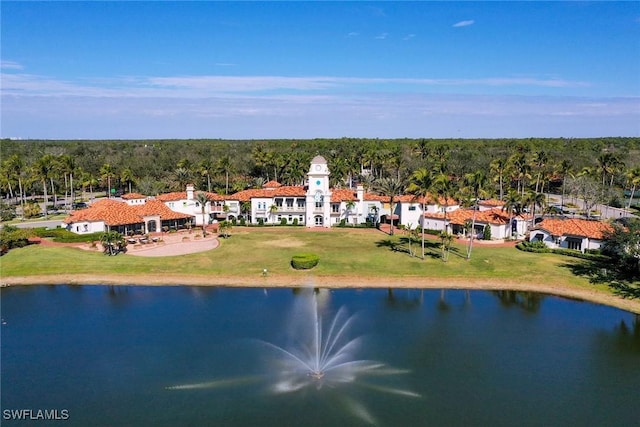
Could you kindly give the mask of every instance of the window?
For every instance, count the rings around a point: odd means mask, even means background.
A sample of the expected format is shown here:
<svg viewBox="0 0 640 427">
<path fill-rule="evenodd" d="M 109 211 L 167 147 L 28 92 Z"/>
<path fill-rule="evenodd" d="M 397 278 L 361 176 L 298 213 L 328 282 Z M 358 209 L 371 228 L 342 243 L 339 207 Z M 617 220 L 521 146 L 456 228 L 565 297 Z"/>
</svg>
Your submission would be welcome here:
<svg viewBox="0 0 640 427">
<path fill-rule="evenodd" d="M 278 208 L 282 208 L 283 202 L 283 200 L 281 199 L 275 199 L 275 204 Z"/>
<path fill-rule="evenodd" d="M 305 206 L 305 200 L 301 199 L 298 199 L 297 202 L 297 207 L 300 208 L 304 208 Z"/>
<path fill-rule="evenodd" d="M 576 250 L 581 251 L 581 248 L 582 240 L 576 239 L 567 239 L 567 245 L 568 249 Z"/>
<path fill-rule="evenodd" d="M 338 204 L 332 204 L 331 207 L 332 209 L 332 213 L 339 213 L 339 209 L 340 205 Z"/>
<path fill-rule="evenodd" d="M 414 205 L 410 205 L 412 206 L 409 206 L 408 210 L 411 211 L 416 211 L 416 206 Z"/>
</svg>

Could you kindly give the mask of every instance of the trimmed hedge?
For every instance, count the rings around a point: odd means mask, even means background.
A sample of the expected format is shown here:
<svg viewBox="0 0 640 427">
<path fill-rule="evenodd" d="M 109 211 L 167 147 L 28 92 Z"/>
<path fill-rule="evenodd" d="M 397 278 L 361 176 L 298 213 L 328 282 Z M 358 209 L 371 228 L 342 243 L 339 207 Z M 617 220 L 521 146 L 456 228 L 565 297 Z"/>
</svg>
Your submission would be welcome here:
<svg viewBox="0 0 640 427">
<path fill-rule="evenodd" d="M 556 248 L 552 249 L 547 247 L 544 243 L 539 241 L 529 242 L 524 241 L 517 244 L 516 248 L 523 251 L 537 253 L 550 253 L 593 261 L 600 262 L 605 262 L 611 260 L 608 256 L 597 253 L 583 253 L 579 251 L 563 248 Z"/>
<path fill-rule="evenodd" d="M 77 234 L 62 228 L 51 229 L 41 228 L 34 228 L 33 233 L 37 236 L 43 238 L 53 238 L 53 241 L 64 243 L 78 243 L 98 241 L 103 233 L 101 232 L 86 234 Z"/>
<path fill-rule="evenodd" d="M 314 267 L 318 264 L 319 260 L 319 256 L 315 254 L 307 253 L 305 254 L 298 254 L 293 256 L 291 260 L 291 266 L 295 269 L 299 270 L 310 269 Z"/>
</svg>

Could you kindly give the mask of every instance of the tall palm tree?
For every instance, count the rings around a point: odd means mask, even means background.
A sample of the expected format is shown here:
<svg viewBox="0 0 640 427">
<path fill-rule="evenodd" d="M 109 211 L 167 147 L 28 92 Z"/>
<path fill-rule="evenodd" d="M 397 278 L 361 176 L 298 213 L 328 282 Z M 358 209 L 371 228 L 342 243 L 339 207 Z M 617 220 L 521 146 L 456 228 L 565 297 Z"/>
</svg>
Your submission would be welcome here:
<svg viewBox="0 0 640 427">
<path fill-rule="evenodd" d="M 544 173 L 544 170 L 547 164 L 548 160 L 548 155 L 543 151 L 541 150 L 534 153 L 533 161 L 536 171 L 536 181 L 535 192 L 538 193 L 539 191 L 540 180 Z"/>
<path fill-rule="evenodd" d="M 109 163 L 104 163 L 100 169 L 100 176 L 102 180 L 107 182 L 107 195 L 109 199 L 111 196 L 111 186 L 112 180 L 116 175 L 115 168 Z"/>
<path fill-rule="evenodd" d="M 353 211 L 356 206 L 356 204 L 354 200 L 350 200 L 345 203 L 346 213 L 345 211 L 346 218 L 346 222 L 349 223 L 349 218 Z"/>
<path fill-rule="evenodd" d="M 376 184 L 377 191 L 381 194 L 390 198 L 390 206 L 391 210 L 390 215 L 391 220 L 390 225 L 390 235 L 394 235 L 394 224 L 393 220 L 395 209 L 395 201 L 397 196 L 401 195 L 404 188 L 402 181 L 394 177 L 390 178 L 380 178 L 376 180 Z"/>
<path fill-rule="evenodd" d="M 441 234 L 442 244 L 442 259 L 444 263 L 448 261 L 449 250 L 451 239 L 449 238 L 450 234 L 448 230 L 447 217 L 447 207 L 450 200 L 452 199 L 455 189 L 449 177 L 445 174 L 441 173 L 435 177 L 433 184 L 434 192 L 438 195 L 439 201 L 444 203 L 443 216 L 444 229 Z"/>
<path fill-rule="evenodd" d="M 4 163 L 5 172 L 9 181 L 13 180 L 17 181 L 19 194 L 19 198 L 21 211 L 21 218 L 24 219 L 24 205 L 23 182 L 23 175 L 25 172 L 25 164 L 21 157 L 17 154 L 12 154 Z"/>
<path fill-rule="evenodd" d="M 518 191 L 514 190 L 510 190 L 507 194 L 505 199 L 505 203 L 502 209 L 509 212 L 509 237 L 512 238 L 513 236 L 513 228 L 512 224 L 514 213 L 519 216 L 522 212 L 523 204 L 522 198 L 523 199 L 522 195 Z"/>
<path fill-rule="evenodd" d="M 203 177 L 206 177 L 207 181 L 207 192 L 211 192 L 212 187 L 211 182 L 211 176 L 215 171 L 215 166 L 213 162 L 209 159 L 205 159 L 200 162 L 198 169 L 198 173 Z"/>
<path fill-rule="evenodd" d="M 44 208 L 43 210 L 45 218 L 48 218 L 48 208 L 47 210 L 48 201 L 47 180 L 51 178 L 55 160 L 54 156 L 50 154 L 46 154 L 34 162 L 33 167 L 33 173 L 37 180 L 41 181 L 43 188 L 44 204 Z"/>
<path fill-rule="evenodd" d="M 71 206 L 72 207 L 75 200 L 74 187 L 74 174 L 77 170 L 77 166 L 76 164 L 75 157 L 70 155 L 64 155 L 59 158 L 59 163 L 61 171 L 64 175 L 65 185 L 65 203 L 67 207 Z M 69 198 L 71 199 L 71 203 L 68 202 L 67 193 L 67 186 L 69 187 Z M 67 185 L 67 176 L 69 181 Z"/>
<path fill-rule="evenodd" d="M 269 208 L 269 213 L 271 217 L 271 221 L 273 224 L 273 218 L 275 214 L 278 210 L 278 206 L 274 204 L 272 204 Z"/>
<path fill-rule="evenodd" d="M 206 215 L 206 205 L 209 201 L 207 195 L 203 192 L 197 192 L 195 196 L 196 200 L 200 204 L 203 222 L 202 224 L 203 236 L 206 236 L 206 227 L 208 220 L 207 222 Z"/>
<path fill-rule="evenodd" d="M 542 193 L 528 192 L 524 197 L 525 203 L 531 207 L 532 218 L 531 223 L 531 228 L 535 227 L 535 219 L 536 207 L 544 208 L 546 204 L 546 196 Z"/>
<path fill-rule="evenodd" d="M 572 169 L 572 164 L 570 160 L 564 159 L 559 163 L 557 167 L 557 171 L 561 174 L 562 178 L 562 185 L 561 206 L 561 210 L 564 211 L 564 201 L 566 189 L 566 177 L 571 173 Z"/>
<path fill-rule="evenodd" d="M 132 191 L 132 184 L 136 183 L 136 178 L 132 170 L 128 167 L 122 171 L 120 175 L 120 182 L 128 185 L 128 192 L 131 193 Z"/>
<path fill-rule="evenodd" d="M 189 169 L 181 167 L 177 167 L 172 173 L 171 179 L 172 183 L 171 185 L 174 189 L 183 191 L 187 184 L 192 184 L 193 178 L 191 171 Z"/>
<path fill-rule="evenodd" d="M 631 209 L 632 203 L 636 189 L 640 186 L 640 167 L 635 167 L 627 171 L 625 175 L 629 184 L 631 188 L 630 191 L 630 195 L 627 207 L 627 209 Z"/>
<path fill-rule="evenodd" d="M 425 260 L 425 240 L 424 219 L 424 215 L 426 211 L 427 198 L 429 197 L 433 186 L 433 177 L 430 170 L 424 168 L 420 168 L 411 175 L 409 179 L 409 184 L 407 188 L 407 192 L 414 194 L 417 198 L 421 198 L 422 202 L 422 216 L 420 225 L 421 229 L 421 244 L 422 252 L 421 259 Z"/>
<path fill-rule="evenodd" d="M 498 182 L 499 188 L 499 200 L 503 200 L 504 194 L 504 176 L 506 172 L 507 168 L 507 161 L 503 158 L 498 158 L 493 160 L 490 164 L 490 173 L 494 175 L 493 180 Z"/>
<path fill-rule="evenodd" d="M 229 155 L 225 155 L 220 158 L 216 165 L 217 172 L 225 175 L 225 195 L 229 194 L 229 179 L 230 173 L 232 173 L 234 169 L 234 165 L 232 160 Z"/>
<path fill-rule="evenodd" d="M 465 184 L 468 188 L 473 198 L 474 203 L 471 227 L 471 234 L 467 249 L 467 260 L 471 259 L 471 256 L 475 234 L 476 215 L 479 208 L 478 204 L 480 197 L 484 196 L 485 192 L 485 187 L 487 183 L 487 178 L 483 170 L 477 170 L 476 172 L 467 174 L 465 175 L 464 180 Z"/>
</svg>

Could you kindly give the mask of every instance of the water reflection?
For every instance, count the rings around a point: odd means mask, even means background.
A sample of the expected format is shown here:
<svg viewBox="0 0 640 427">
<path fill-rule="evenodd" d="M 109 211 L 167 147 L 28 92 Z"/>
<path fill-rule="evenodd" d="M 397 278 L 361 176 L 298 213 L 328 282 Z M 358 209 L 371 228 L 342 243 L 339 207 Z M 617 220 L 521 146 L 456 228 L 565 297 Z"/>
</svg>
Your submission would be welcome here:
<svg viewBox="0 0 640 427">
<path fill-rule="evenodd" d="M 364 336 L 355 334 L 353 329 L 357 319 L 355 315 L 349 315 L 343 306 L 333 316 L 329 316 L 329 292 L 316 290 L 297 296 L 289 320 L 284 327 L 287 331 L 287 342 L 280 344 L 258 340 L 259 351 L 265 361 L 263 372 L 259 375 L 242 376 L 195 383 L 168 386 L 167 390 L 189 390 L 212 389 L 243 386 L 263 383 L 271 395 L 286 394 L 303 395 L 311 399 L 329 399 L 332 403 L 340 402 L 349 414 L 368 424 L 377 424 L 376 418 L 364 402 L 355 397 L 363 391 L 414 398 L 420 397 L 419 393 L 397 386 L 392 377 L 410 373 L 405 369 L 397 369 L 379 361 L 361 358 L 367 351 Z"/>
<path fill-rule="evenodd" d="M 539 293 L 522 291 L 502 290 L 492 292 L 499 300 L 502 305 L 506 307 L 518 307 L 524 309 L 526 312 L 535 313 L 539 311 L 545 295 Z"/>
</svg>

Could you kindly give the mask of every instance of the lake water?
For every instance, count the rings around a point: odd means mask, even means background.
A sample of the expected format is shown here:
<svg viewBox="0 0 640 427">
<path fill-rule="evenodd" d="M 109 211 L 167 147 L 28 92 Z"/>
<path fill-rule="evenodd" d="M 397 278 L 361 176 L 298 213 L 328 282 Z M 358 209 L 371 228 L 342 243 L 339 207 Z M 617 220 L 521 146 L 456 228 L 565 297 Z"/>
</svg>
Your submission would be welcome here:
<svg viewBox="0 0 640 427">
<path fill-rule="evenodd" d="M 378 361 L 394 374 L 376 373 L 346 381 L 325 381 L 288 393 L 275 393 L 279 366 L 262 343 L 296 347 L 289 333 L 296 321 L 294 306 L 305 294 L 291 289 L 245 289 L 194 287 L 35 286 L 2 288 L 1 387 L 2 425 L 129 426 L 344 426 L 374 425 L 385 426 L 624 426 L 637 425 L 640 418 L 640 323 L 635 315 L 617 309 L 543 295 L 508 292 L 409 290 L 325 290 L 318 293 L 323 319 L 330 319 L 341 306 L 357 318 L 348 333 L 363 340 L 354 357 Z M 25 424 L 8 418 L 7 411 L 21 409 L 66 411 L 67 421 L 31 421 Z"/>
</svg>

